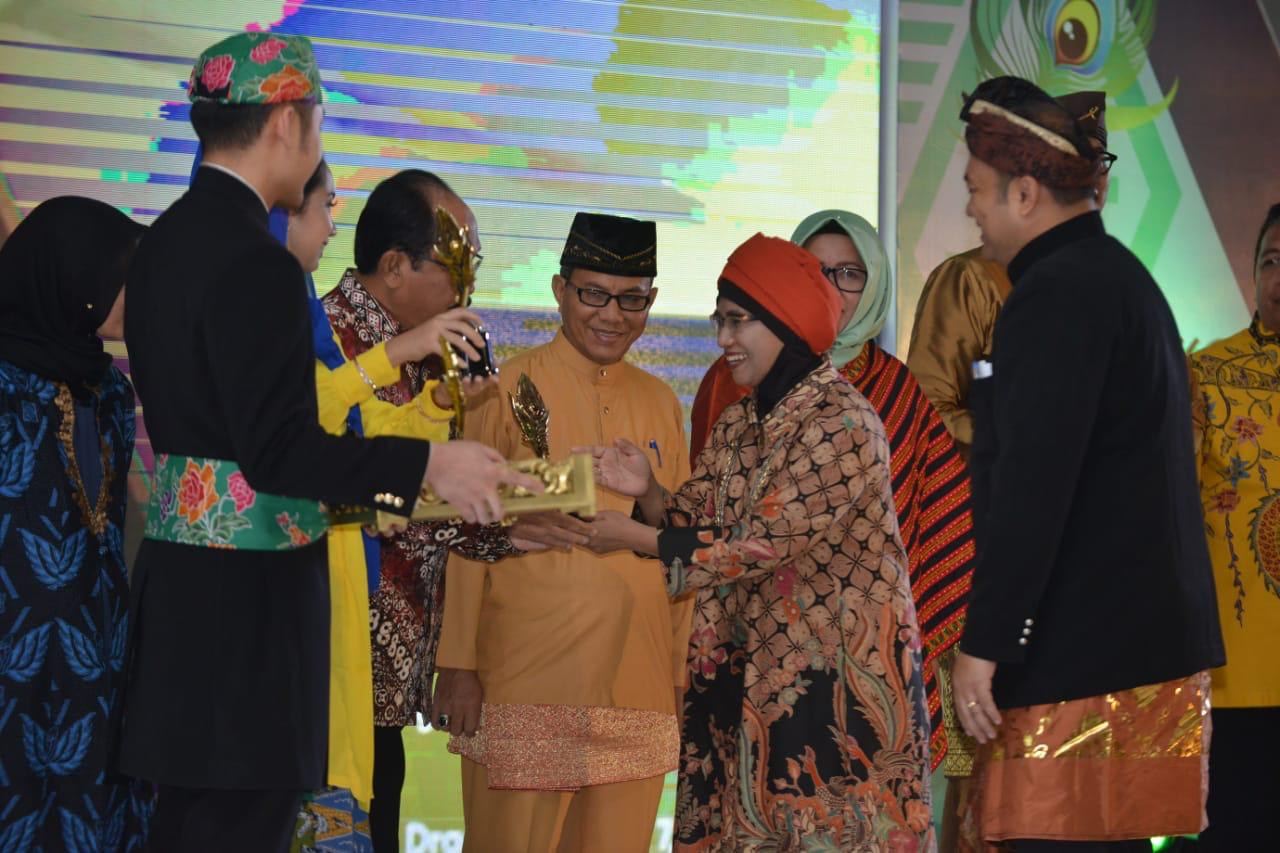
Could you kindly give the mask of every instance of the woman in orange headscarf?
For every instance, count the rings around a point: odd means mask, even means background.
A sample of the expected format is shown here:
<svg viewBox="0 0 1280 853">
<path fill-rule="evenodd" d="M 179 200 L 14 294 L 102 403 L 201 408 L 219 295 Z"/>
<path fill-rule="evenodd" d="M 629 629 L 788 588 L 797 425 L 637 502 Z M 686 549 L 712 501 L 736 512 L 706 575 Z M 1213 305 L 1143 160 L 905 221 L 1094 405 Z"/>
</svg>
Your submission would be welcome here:
<svg viewBox="0 0 1280 853">
<path fill-rule="evenodd" d="M 973 745 L 958 726 L 943 728 L 943 695 L 934 662 L 948 661 L 960 636 L 975 556 L 969 478 L 962 458 L 943 422 L 904 363 L 880 347 L 875 339 L 883 327 L 895 295 L 891 271 L 878 232 L 865 219 L 849 211 L 823 209 L 799 223 L 790 240 L 818 257 L 830 288 L 840 299 L 839 331 L 828 355 L 836 369 L 868 399 L 883 421 L 890 448 L 893 499 L 909 569 L 925 652 L 925 683 L 931 719 L 931 754 L 935 769 L 953 746 L 959 746 L 947 772 L 964 769 L 972 761 Z M 721 359 L 707 372 L 695 399 L 692 415 L 692 443 L 698 448 L 725 407 L 745 394 Z"/>
<path fill-rule="evenodd" d="M 787 241 L 755 235 L 732 254 L 722 275 L 714 320 L 733 380 L 750 391 L 721 414 L 688 482 L 672 495 L 656 485 L 643 451 L 626 442 L 595 450 L 600 485 L 637 498 L 640 521 L 613 511 L 596 515 L 593 550 L 628 549 L 657 556 L 671 596 L 695 593 L 701 634 L 694 638 L 676 819 L 676 850 L 751 849 L 932 849 L 928 737 L 917 624 L 891 493 L 888 446 L 880 419 L 866 399 L 834 370 L 826 354 L 835 338 L 841 303 L 814 256 Z"/>
</svg>

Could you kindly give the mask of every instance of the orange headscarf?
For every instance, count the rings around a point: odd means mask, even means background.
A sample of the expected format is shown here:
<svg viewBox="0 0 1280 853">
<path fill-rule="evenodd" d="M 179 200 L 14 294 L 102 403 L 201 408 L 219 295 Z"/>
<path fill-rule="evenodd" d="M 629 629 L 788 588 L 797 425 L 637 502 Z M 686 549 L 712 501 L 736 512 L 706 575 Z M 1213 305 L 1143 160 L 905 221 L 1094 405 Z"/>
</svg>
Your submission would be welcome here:
<svg viewBox="0 0 1280 853">
<path fill-rule="evenodd" d="M 790 242 L 757 234 L 732 253 L 721 277 L 745 293 L 800 339 L 816 354 L 827 352 L 834 341 L 842 305 L 836 290 L 822 274 L 820 262 L 804 249 Z M 712 365 L 699 387 L 691 412 L 691 457 L 696 459 L 709 437 L 712 426 L 723 410 L 751 392 L 733 382 L 727 363 L 722 356 Z"/>
<path fill-rule="evenodd" d="M 786 240 L 757 233 L 736 249 L 729 258 L 721 277 L 740 289 L 806 344 L 813 354 L 822 355 L 830 349 L 835 339 L 842 306 L 838 293 L 824 275 L 819 260 L 802 248 Z"/>
</svg>

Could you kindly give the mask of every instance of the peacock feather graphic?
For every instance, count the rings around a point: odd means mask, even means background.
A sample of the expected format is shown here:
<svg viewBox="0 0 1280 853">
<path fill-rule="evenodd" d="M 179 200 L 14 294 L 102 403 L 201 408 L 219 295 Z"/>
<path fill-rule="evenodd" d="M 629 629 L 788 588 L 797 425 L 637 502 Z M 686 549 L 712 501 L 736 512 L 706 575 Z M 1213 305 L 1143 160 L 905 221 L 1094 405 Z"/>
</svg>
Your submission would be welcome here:
<svg viewBox="0 0 1280 853">
<path fill-rule="evenodd" d="M 1155 3 L 1148 0 L 973 0 L 970 11 L 970 34 L 981 77 L 1012 75 L 1030 80 L 1052 95 L 1084 90 L 1103 90 L 1114 96 L 1131 88 L 1147 61 L 1147 48 L 1155 28 Z M 1107 125 L 1114 132 L 1146 125 L 1167 110 L 1178 90 L 1176 81 L 1165 96 L 1155 103 L 1130 106 L 1108 105 Z"/>
</svg>

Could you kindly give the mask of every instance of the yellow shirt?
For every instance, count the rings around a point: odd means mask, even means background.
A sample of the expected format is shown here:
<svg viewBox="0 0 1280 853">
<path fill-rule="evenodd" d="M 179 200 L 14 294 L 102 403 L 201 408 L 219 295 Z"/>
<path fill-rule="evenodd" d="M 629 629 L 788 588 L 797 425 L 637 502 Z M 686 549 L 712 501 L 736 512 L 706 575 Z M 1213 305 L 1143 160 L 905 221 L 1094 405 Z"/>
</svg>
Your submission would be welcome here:
<svg viewBox="0 0 1280 853">
<path fill-rule="evenodd" d="M 448 440 L 448 426 L 453 414 L 434 405 L 431 395 L 438 381 L 428 381 L 412 405 L 397 406 L 378 399 L 353 362 L 344 358 L 344 363 L 332 371 L 317 361 L 316 382 L 320 424 L 330 433 L 344 434 L 347 414 L 352 405 L 360 405 L 362 425 L 366 436 L 386 435 L 438 441 Z M 386 342 L 381 342 L 357 358 L 371 381 L 380 388 L 400 381 L 400 369 L 392 365 L 386 353 Z M 338 337 L 333 335 L 338 351 L 343 352 Z"/>
<path fill-rule="evenodd" d="M 480 735 L 543 724 L 563 737 L 593 739 L 603 729 L 622 724 L 619 715 L 603 715 L 587 724 L 572 708 L 629 709 L 662 715 L 650 729 L 659 739 L 674 734 L 677 740 L 637 760 L 633 752 L 650 750 L 652 743 L 619 746 L 620 765 L 645 766 L 633 779 L 674 768 L 678 736 L 674 728 L 673 685 L 683 685 L 691 601 L 670 604 L 659 564 L 627 552 L 598 556 L 584 549 L 527 554 L 490 565 L 452 555 L 447 569 L 443 629 L 437 657 L 438 667 L 476 670 L 484 690 L 485 714 Z M 690 476 L 682 413 L 677 397 L 663 381 L 627 363 L 602 366 L 584 357 L 559 333 L 552 342 L 517 355 L 501 366 L 499 393 L 467 411 L 466 436 L 492 446 L 509 459 L 532 458 L 511 415 L 507 396 L 523 372 L 536 384 L 549 410 L 550 458 L 565 459 L 574 446 L 605 445 L 622 436 L 645 448 L 658 481 L 671 490 Z M 571 788 L 610 781 L 598 772 L 554 765 L 559 747 L 554 737 L 520 752 L 499 753 L 503 746 L 455 739 L 455 750 L 488 766 L 491 785 L 504 776 L 516 787 Z M 633 500 L 600 490 L 598 507 L 631 513 Z"/>
<path fill-rule="evenodd" d="M 1280 551 L 1280 336 L 1270 333 L 1256 319 L 1251 326 L 1190 356 L 1191 377 L 1201 392 L 1192 398 L 1200 448 L 1200 480 L 1209 550 L 1214 569 L 1227 664 L 1212 672 L 1212 696 L 1215 707 L 1280 706 Z"/>
<path fill-rule="evenodd" d="M 981 258 L 979 248 L 945 260 L 930 274 L 919 299 L 906 363 L 927 397 L 939 413 L 954 439 L 966 454 L 973 439 L 973 426 L 968 404 L 973 362 L 990 356 L 997 316 L 1012 287 L 1002 266 Z"/>
<path fill-rule="evenodd" d="M 372 797 L 373 750 L 373 682 L 370 641 L 368 592 L 364 545 L 359 525 L 343 525 L 332 528 L 327 535 L 331 594 L 330 710 L 328 784 L 349 789 L 366 809 Z M 379 400 L 351 360 L 332 370 L 317 360 L 316 369 L 317 400 L 320 424 L 331 434 L 345 434 L 347 413 L 352 405 L 360 405 L 363 431 L 366 436 L 393 435 L 436 441 L 448 441 L 451 413 L 434 405 L 429 394 L 436 383 L 431 381 L 413 404 L 398 406 Z M 400 381 L 400 370 L 388 360 L 383 343 L 358 357 L 361 366 L 372 382 L 380 387 Z"/>
</svg>

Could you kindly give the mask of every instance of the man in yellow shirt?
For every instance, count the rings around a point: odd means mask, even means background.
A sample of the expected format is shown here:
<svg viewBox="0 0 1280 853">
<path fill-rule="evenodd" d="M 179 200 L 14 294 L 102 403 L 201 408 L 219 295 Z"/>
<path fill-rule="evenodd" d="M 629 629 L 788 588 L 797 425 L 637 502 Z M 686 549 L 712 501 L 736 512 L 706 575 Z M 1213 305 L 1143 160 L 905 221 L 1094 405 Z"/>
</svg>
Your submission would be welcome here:
<svg viewBox="0 0 1280 853">
<path fill-rule="evenodd" d="M 1201 392 L 1191 398 L 1200 448 L 1200 484 L 1209 549 L 1214 572 L 1227 664 L 1212 671 L 1212 735 L 1209 770 L 1208 828 L 1200 837 L 1200 848 L 1212 852 L 1269 849 L 1272 831 L 1270 811 L 1280 794 L 1280 781 L 1270 769 L 1280 757 L 1275 738 L 1280 717 L 1280 557 L 1280 394 L 1280 204 L 1269 210 L 1259 236 L 1255 258 L 1256 312 L 1249 327 L 1190 356 L 1191 379 Z"/>
<path fill-rule="evenodd" d="M 683 685 L 690 602 L 670 604 L 658 573 L 646 570 L 643 559 L 627 552 L 600 556 L 575 546 L 483 564 L 452 557 L 448 567 L 435 713 L 437 725 L 452 731 L 451 750 L 461 755 L 467 851 L 648 851 L 665 774 L 677 766 L 679 742 L 673 687 Z M 604 445 L 623 437 L 644 448 L 663 486 L 679 487 L 689 476 L 682 412 L 675 394 L 660 380 L 622 360 L 644 330 L 656 293 L 656 231 L 654 223 L 580 212 L 574 221 L 553 286 L 563 324 L 554 339 L 503 364 L 498 394 L 467 414 L 467 434 L 493 446 L 509 458 L 530 458 L 506 398 L 523 373 L 535 382 L 549 410 L 549 458 L 564 459 L 575 446 Z M 602 491 L 598 507 L 631 512 L 632 499 Z"/>
</svg>

